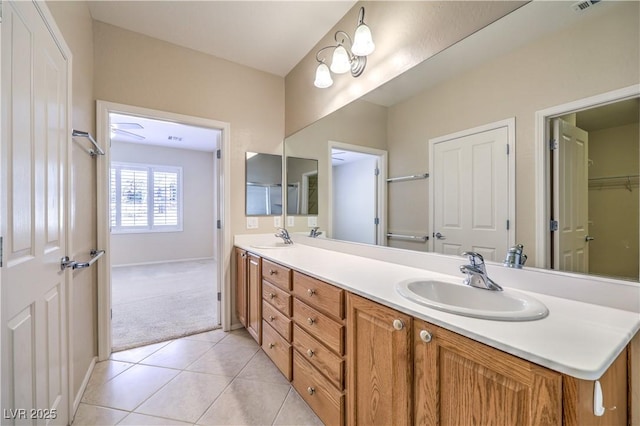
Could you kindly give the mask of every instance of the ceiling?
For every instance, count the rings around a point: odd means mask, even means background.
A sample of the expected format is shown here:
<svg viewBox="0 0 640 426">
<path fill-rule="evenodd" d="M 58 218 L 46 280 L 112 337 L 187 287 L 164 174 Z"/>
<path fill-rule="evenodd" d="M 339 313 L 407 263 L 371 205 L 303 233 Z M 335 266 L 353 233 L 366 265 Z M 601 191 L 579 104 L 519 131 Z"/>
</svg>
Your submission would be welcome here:
<svg viewBox="0 0 640 426">
<path fill-rule="evenodd" d="M 96 20 L 234 62 L 283 77 L 326 35 L 356 2 L 352 0 L 322 1 L 291 0 L 287 1 L 177 1 L 132 1 L 100 0 L 88 2 L 92 18 Z"/>
</svg>

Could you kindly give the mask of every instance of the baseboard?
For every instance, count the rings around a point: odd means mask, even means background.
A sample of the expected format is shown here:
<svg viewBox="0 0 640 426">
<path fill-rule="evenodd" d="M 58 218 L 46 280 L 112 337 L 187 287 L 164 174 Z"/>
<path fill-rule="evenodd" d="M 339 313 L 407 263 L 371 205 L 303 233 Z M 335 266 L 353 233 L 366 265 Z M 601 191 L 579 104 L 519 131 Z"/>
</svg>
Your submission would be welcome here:
<svg viewBox="0 0 640 426">
<path fill-rule="evenodd" d="M 238 322 L 233 324 L 232 324 L 230 328 L 231 331 L 243 328 L 245 327 L 240 323 Z"/>
<path fill-rule="evenodd" d="M 126 264 L 112 265 L 112 268 L 139 266 L 154 265 L 159 264 L 176 263 L 194 261 L 200 261 L 204 260 L 211 261 L 215 261 L 215 258 L 211 257 L 206 257 L 202 258 L 187 258 L 183 259 L 167 260 L 147 262 L 134 263 Z"/>
<path fill-rule="evenodd" d="M 97 361 L 97 357 L 93 357 L 88 368 L 82 383 L 79 390 L 74 399 L 73 406 L 73 412 L 70 417 L 70 424 L 72 424 L 74 419 L 80 403 L 83 395 L 88 385 L 88 383 L 95 367 Z M 74 384 L 70 384 L 71 387 Z"/>
</svg>

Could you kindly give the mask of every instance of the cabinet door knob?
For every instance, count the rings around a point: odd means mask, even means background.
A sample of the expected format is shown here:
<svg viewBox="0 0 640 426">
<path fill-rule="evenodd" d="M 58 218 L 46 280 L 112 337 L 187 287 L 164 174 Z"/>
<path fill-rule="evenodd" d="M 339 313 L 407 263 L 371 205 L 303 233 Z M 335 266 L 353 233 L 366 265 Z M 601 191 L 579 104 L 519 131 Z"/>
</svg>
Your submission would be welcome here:
<svg viewBox="0 0 640 426">
<path fill-rule="evenodd" d="M 399 319 L 395 319 L 393 322 L 393 328 L 396 330 L 402 330 L 404 327 L 404 323 L 403 321 Z"/>
<path fill-rule="evenodd" d="M 242 253 L 241 256 L 242 258 L 246 258 L 247 257 L 246 253 Z"/>
<path fill-rule="evenodd" d="M 276 294 L 272 293 L 269 293 L 269 298 L 272 299 L 276 297 Z"/>
<path fill-rule="evenodd" d="M 316 290 L 314 289 L 308 289 L 307 292 L 310 297 L 314 295 L 315 293 L 316 295 Z"/>
<path fill-rule="evenodd" d="M 275 317 L 271 315 L 270 317 L 269 315 L 269 319 L 271 322 L 274 321 Z"/>
<path fill-rule="evenodd" d="M 432 335 L 429 331 L 425 330 L 421 330 L 419 334 L 420 338 L 423 342 L 428 343 L 432 340 Z"/>
<path fill-rule="evenodd" d="M 269 348 L 271 349 L 275 347 L 275 344 L 273 343 L 269 343 Z"/>
<path fill-rule="evenodd" d="M 307 388 L 307 392 L 311 395 L 314 395 L 315 391 L 315 388 L 310 386 L 310 387 Z"/>
<path fill-rule="evenodd" d="M 312 325 L 316 322 L 315 319 L 311 318 L 307 318 L 307 321 L 309 325 Z"/>
<path fill-rule="evenodd" d="M 277 274 L 277 270 L 271 269 L 270 268 L 269 273 L 270 275 L 274 275 Z"/>
<path fill-rule="evenodd" d="M 311 349 L 308 349 L 307 351 L 307 355 L 310 357 L 314 357 L 312 356 L 316 353 Z"/>
</svg>

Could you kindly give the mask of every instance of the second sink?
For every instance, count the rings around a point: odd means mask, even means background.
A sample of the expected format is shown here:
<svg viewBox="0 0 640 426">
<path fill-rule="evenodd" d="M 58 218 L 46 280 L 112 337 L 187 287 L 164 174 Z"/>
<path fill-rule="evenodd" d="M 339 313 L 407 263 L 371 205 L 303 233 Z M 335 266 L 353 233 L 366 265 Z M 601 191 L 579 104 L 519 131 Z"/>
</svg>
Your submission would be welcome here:
<svg viewBox="0 0 640 426">
<path fill-rule="evenodd" d="M 400 295 L 410 300 L 428 307 L 452 313 L 476 318 L 509 321 L 527 321 L 545 318 L 549 312 L 545 305 L 536 299 L 522 293 L 508 289 L 503 291 L 493 291 L 475 288 L 465 285 L 432 280 L 413 279 L 402 281 L 396 285 L 396 289 Z"/>
</svg>

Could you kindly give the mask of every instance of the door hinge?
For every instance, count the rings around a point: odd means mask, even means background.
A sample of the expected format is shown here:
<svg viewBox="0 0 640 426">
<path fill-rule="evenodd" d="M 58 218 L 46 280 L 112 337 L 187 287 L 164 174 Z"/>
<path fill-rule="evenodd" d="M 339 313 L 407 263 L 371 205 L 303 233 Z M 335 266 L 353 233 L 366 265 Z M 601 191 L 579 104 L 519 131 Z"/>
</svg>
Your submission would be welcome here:
<svg viewBox="0 0 640 426">
<path fill-rule="evenodd" d="M 111 308 L 110 313 L 110 318 L 113 319 L 113 311 Z"/>
<path fill-rule="evenodd" d="M 221 301 L 221 292 L 218 292 L 217 295 L 217 301 Z"/>
<path fill-rule="evenodd" d="M 508 144 L 506 144 L 506 154 L 509 155 L 510 153 L 510 145 Z"/>
<path fill-rule="evenodd" d="M 559 224 L 557 220 L 551 220 L 550 223 L 550 231 L 553 232 L 558 231 L 559 227 Z"/>
<path fill-rule="evenodd" d="M 219 148 L 216 152 L 216 157 L 217 159 L 221 159 L 221 151 Z"/>
<path fill-rule="evenodd" d="M 375 168 L 374 170 L 374 174 L 375 176 L 379 176 L 380 174 L 380 170 L 379 168 Z"/>
<path fill-rule="evenodd" d="M 216 224 L 217 228 L 218 229 L 222 229 L 222 227 L 221 220 L 217 220 Z"/>
<path fill-rule="evenodd" d="M 0 267 L 3 267 L 3 238 L 4 237 L 0 236 Z"/>
<path fill-rule="evenodd" d="M 508 219 L 506 222 L 506 229 L 509 230 L 510 228 L 510 222 Z"/>
<path fill-rule="evenodd" d="M 554 138 L 555 139 L 551 139 L 549 143 L 549 149 L 552 150 L 552 151 L 557 149 L 558 148 L 558 144 L 556 139 Z"/>
<path fill-rule="evenodd" d="M 380 219 L 376 217 L 375 219 L 374 217 L 374 223 L 375 225 L 379 225 L 380 220 L 378 220 Z"/>
</svg>

